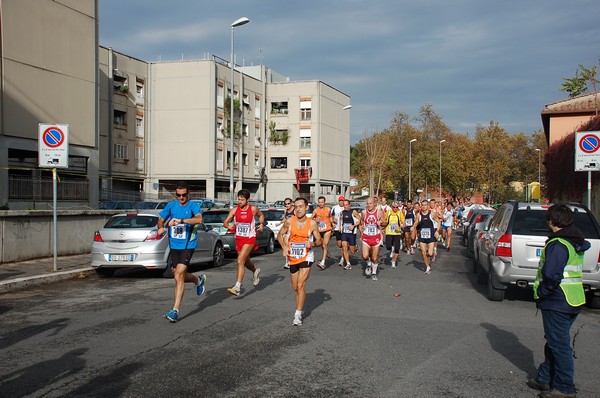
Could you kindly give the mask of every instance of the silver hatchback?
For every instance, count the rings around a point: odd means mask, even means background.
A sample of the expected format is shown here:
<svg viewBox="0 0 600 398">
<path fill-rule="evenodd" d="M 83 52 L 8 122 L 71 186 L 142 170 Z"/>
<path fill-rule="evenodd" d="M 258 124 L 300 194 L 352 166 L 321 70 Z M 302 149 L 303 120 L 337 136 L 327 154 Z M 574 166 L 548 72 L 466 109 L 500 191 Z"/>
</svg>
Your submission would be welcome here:
<svg viewBox="0 0 600 398">
<path fill-rule="evenodd" d="M 524 203 L 512 201 L 502 205 L 495 214 L 479 245 L 477 278 L 480 283 L 487 283 L 487 298 L 493 301 L 503 301 L 508 285 L 514 285 L 525 288 L 533 286 L 535 279 L 541 253 L 548 236 L 551 232 L 547 224 L 546 211 L 551 204 Z M 586 240 L 590 242 L 591 248 L 585 252 L 583 270 L 583 284 L 588 296 L 588 301 L 591 307 L 600 308 L 600 228 L 592 213 L 585 206 L 578 204 L 567 204 L 575 214 L 574 224 L 583 232 Z"/>
<path fill-rule="evenodd" d="M 111 277 L 118 268 L 143 268 L 160 271 L 164 277 L 172 277 L 172 270 L 170 266 L 170 248 L 167 234 L 159 235 L 157 225 L 159 217 L 157 214 L 145 213 L 132 213 L 128 214 L 119 214 L 110 218 L 101 230 L 95 232 L 92 247 L 92 266 L 100 277 Z M 224 250 L 222 241 L 218 234 L 203 224 L 198 224 L 197 235 L 197 247 L 191 260 L 191 264 L 208 262 L 215 266 L 222 265 L 224 257 Z"/>
</svg>

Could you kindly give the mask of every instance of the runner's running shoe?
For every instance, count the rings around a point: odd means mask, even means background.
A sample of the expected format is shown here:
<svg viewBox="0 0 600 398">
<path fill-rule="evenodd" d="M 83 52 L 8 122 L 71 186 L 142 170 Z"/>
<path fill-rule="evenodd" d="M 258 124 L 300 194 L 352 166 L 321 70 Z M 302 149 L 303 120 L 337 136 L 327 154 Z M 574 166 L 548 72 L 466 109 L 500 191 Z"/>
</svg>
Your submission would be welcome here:
<svg viewBox="0 0 600 398">
<path fill-rule="evenodd" d="M 294 318 L 293 322 L 293 326 L 298 326 L 302 325 L 302 319 L 300 315 L 295 315 Z"/>
<path fill-rule="evenodd" d="M 352 268 L 351 264 L 349 263 L 348 262 L 346 266 L 344 266 L 344 270 L 351 270 Z"/>
<path fill-rule="evenodd" d="M 321 270 L 325 270 L 325 261 L 323 260 L 319 262 L 318 261 L 317 265 Z"/>
<path fill-rule="evenodd" d="M 164 317 L 173 323 L 177 322 L 178 318 L 178 310 L 172 309 L 164 315 Z"/>
<path fill-rule="evenodd" d="M 202 275 L 198 277 L 199 280 L 197 285 L 196 286 L 197 291 L 197 295 L 200 296 L 205 292 L 205 289 L 206 275 Z"/>
<path fill-rule="evenodd" d="M 432 267 L 428 266 L 425 271 L 425 274 L 429 274 L 427 275 L 431 274 L 431 268 Z"/>
<path fill-rule="evenodd" d="M 260 268 L 256 268 L 256 270 L 253 274 L 252 283 L 255 287 L 256 286 L 259 284 L 260 280 L 260 276 L 259 276 L 261 271 Z"/>
<path fill-rule="evenodd" d="M 377 274 L 373 274 L 371 278 L 371 280 L 376 281 L 378 280 L 378 278 Z"/>
<path fill-rule="evenodd" d="M 372 270 L 371 266 L 368 265 L 365 269 L 365 275 L 367 276 L 371 276 L 372 274 Z"/>
<path fill-rule="evenodd" d="M 241 292 L 241 289 L 235 286 L 234 286 L 230 288 L 227 288 L 227 292 L 231 294 L 236 296 L 240 296 Z"/>
</svg>

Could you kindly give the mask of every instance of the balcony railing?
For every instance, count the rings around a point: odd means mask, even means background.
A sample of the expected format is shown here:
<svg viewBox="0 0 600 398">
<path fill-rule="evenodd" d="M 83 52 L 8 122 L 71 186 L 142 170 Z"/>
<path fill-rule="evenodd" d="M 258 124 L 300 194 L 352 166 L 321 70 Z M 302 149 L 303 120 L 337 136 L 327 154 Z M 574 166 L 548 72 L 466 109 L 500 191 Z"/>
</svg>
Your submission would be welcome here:
<svg viewBox="0 0 600 398">
<path fill-rule="evenodd" d="M 11 175 L 9 178 L 9 199 L 30 200 L 53 200 L 53 183 L 52 178 L 36 178 L 20 176 L 15 176 Z M 58 200 L 88 200 L 89 188 L 89 184 L 88 180 L 67 180 L 63 178 L 57 185 Z"/>
</svg>

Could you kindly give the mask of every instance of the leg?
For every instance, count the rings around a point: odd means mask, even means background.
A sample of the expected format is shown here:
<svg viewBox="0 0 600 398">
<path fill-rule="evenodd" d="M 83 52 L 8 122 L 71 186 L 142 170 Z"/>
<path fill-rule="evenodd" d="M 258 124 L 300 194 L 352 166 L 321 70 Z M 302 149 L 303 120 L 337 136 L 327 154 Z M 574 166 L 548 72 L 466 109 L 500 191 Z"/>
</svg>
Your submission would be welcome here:
<svg viewBox="0 0 600 398">
<path fill-rule="evenodd" d="M 323 241 L 322 245 L 323 251 L 322 263 L 326 262 L 325 261 L 329 256 L 329 249 L 328 247 L 331 236 L 331 231 L 328 231 L 323 234 Z"/>
<path fill-rule="evenodd" d="M 298 272 L 292 273 L 290 274 L 292 287 L 296 294 L 296 311 L 303 311 L 305 303 L 306 297 L 305 286 L 310 274 L 310 267 L 306 267 L 302 268 L 299 268 Z"/>
<path fill-rule="evenodd" d="M 453 232 L 453 230 L 452 228 L 448 228 L 447 231 L 447 239 L 446 244 L 447 250 L 449 250 L 451 245 L 452 236 Z"/>
<path fill-rule="evenodd" d="M 427 250 L 428 244 L 426 243 L 421 242 L 419 243 L 422 256 L 423 260 L 425 264 L 426 268 L 429 268 L 429 258 Z"/>
<path fill-rule="evenodd" d="M 250 254 L 253 248 L 254 244 L 244 244 L 240 252 L 238 252 L 237 265 L 237 271 L 236 282 L 241 284 L 243 280 L 245 273 L 245 267 L 254 272 L 255 268 L 253 264 L 250 259 Z M 247 265 L 248 261 L 250 263 Z"/>
<path fill-rule="evenodd" d="M 371 247 L 363 241 L 361 246 L 362 250 L 362 257 L 364 261 L 366 261 L 370 259 L 370 252 Z"/>
<path fill-rule="evenodd" d="M 348 243 L 347 241 L 343 241 L 341 242 L 342 248 L 342 257 L 345 262 L 348 263 L 350 262 L 349 257 L 348 249 L 349 249 Z"/>
<path fill-rule="evenodd" d="M 175 289 L 174 298 L 174 303 L 173 308 L 177 310 L 179 309 L 184 293 L 185 287 L 185 283 L 188 282 L 198 283 L 198 277 L 190 273 L 187 273 L 187 266 L 184 264 L 177 264 L 174 270 Z"/>
</svg>

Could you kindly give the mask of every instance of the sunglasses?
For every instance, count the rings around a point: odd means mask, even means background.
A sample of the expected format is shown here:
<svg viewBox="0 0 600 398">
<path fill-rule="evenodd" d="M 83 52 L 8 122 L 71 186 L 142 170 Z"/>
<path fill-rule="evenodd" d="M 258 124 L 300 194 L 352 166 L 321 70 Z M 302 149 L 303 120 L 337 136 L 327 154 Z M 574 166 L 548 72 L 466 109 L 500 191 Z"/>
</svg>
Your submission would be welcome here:
<svg viewBox="0 0 600 398">
<path fill-rule="evenodd" d="M 185 197 L 189 194 L 187 193 L 183 194 L 176 194 L 177 197 Z"/>
<path fill-rule="evenodd" d="M 285 202 L 285 205 L 290 205 L 293 203 L 289 202 Z"/>
</svg>

